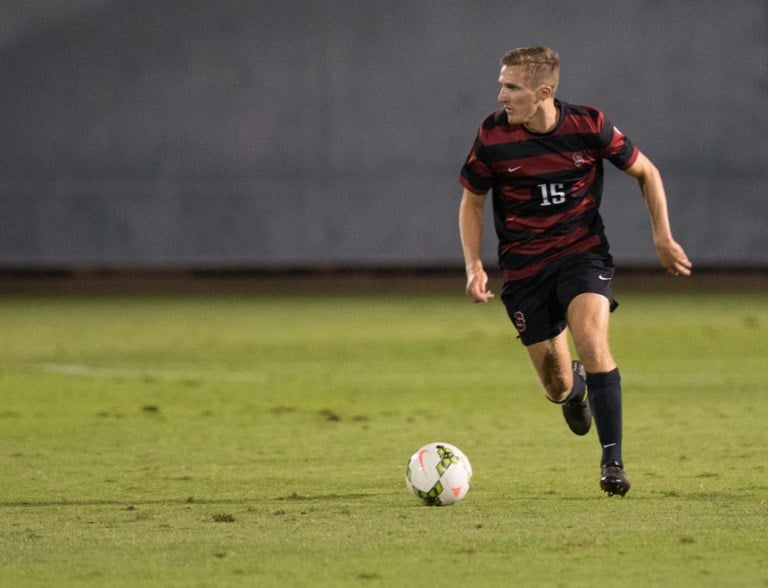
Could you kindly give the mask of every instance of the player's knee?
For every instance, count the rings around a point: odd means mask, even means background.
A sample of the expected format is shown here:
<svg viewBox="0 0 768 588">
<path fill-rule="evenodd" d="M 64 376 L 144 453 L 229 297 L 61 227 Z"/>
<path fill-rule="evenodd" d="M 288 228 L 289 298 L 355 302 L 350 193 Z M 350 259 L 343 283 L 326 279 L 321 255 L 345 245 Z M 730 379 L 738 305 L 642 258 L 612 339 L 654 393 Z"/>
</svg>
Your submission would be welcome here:
<svg viewBox="0 0 768 588">
<path fill-rule="evenodd" d="M 580 360 L 588 373 L 597 373 L 609 371 L 615 367 L 615 363 L 610 350 L 606 347 L 602 348 L 597 348 L 589 350 L 580 355 Z"/>
<path fill-rule="evenodd" d="M 576 345 L 579 359 L 584 366 L 587 372 L 593 373 L 605 371 L 610 371 L 611 367 L 615 363 L 606 337 L 602 336 L 582 340 Z"/>
</svg>

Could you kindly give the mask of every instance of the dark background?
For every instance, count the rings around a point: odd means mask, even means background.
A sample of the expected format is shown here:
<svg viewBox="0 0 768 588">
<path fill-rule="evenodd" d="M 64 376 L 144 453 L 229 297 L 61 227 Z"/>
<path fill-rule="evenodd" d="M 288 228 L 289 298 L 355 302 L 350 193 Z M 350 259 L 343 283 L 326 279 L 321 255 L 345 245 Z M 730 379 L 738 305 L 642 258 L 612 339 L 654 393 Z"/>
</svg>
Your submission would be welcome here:
<svg viewBox="0 0 768 588">
<path fill-rule="evenodd" d="M 482 117 L 496 109 L 498 58 L 510 48 L 532 44 L 550 45 L 561 53 L 561 99 L 597 106 L 657 164 L 665 178 L 674 233 L 698 266 L 768 268 L 768 145 L 768 4 L 765 0 L 709 1 L 480 1 L 226 0 L 220 1 L 0 0 L 0 268 L 200 268 L 204 269 L 369 268 L 462 268 L 456 218 L 460 192 L 457 175 Z M 655 267 L 648 216 L 633 180 L 609 166 L 603 211 L 618 266 Z M 496 262 L 490 224 L 485 252 L 489 264 Z"/>
</svg>

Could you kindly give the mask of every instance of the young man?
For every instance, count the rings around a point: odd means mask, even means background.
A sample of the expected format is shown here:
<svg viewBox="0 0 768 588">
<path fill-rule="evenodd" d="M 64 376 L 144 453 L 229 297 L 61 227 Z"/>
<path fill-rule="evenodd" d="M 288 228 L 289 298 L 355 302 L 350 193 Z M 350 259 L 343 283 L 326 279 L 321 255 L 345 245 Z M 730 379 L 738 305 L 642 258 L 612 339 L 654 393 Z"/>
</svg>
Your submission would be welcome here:
<svg viewBox="0 0 768 588">
<path fill-rule="evenodd" d="M 603 158 L 636 178 L 650 214 L 654 241 L 661 264 L 672 276 L 690 276 L 692 265 L 680 245 L 672 238 L 663 183 L 656 166 L 595 108 L 570 104 L 554 98 L 559 78 L 559 56 L 547 47 L 529 47 L 512 50 L 501 58 L 499 101 L 504 108 L 484 119 L 459 177 L 464 189 L 459 212 L 459 226 L 466 267 L 466 293 L 473 302 L 487 302 L 494 297 L 480 257 L 485 197 L 492 190 L 494 221 L 499 243 L 499 263 L 504 275 L 502 299 L 549 400 L 561 405 L 565 420 L 573 432 L 582 436 L 589 431 L 593 416 L 602 450 L 600 486 L 608 495 L 625 495 L 631 486 L 623 469 L 621 380 L 608 343 L 609 314 L 617 304 L 611 298 L 614 268 L 599 211 L 603 181 Z M 572 362 L 566 333 L 570 332 L 579 359 Z"/>
</svg>

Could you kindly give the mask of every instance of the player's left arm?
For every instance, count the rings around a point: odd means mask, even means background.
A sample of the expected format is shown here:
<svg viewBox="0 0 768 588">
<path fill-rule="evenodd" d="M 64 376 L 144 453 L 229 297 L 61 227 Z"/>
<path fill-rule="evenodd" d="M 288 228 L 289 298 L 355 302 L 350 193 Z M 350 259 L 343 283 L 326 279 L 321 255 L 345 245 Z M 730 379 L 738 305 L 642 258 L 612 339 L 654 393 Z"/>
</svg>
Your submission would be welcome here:
<svg viewBox="0 0 768 588">
<path fill-rule="evenodd" d="M 672 275 L 690 276 L 692 271 L 692 264 L 681 246 L 673 238 L 668 215 L 667 200 L 661 176 L 657 168 L 642 152 L 638 152 L 637 158 L 630 167 L 624 170 L 630 175 L 636 178 L 650 215 L 654 242 L 661 265 Z"/>
</svg>

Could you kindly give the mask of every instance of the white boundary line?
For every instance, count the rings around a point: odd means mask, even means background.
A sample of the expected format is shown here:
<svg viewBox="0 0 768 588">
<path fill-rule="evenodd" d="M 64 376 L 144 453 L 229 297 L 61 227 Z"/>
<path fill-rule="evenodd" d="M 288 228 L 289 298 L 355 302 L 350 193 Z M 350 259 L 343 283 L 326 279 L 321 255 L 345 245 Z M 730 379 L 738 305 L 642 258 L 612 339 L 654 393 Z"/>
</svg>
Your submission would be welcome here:
<svg viewBox="0 0 768 588">
<path fill-rule="evenodd" d="M 168 381 L 200 381 L 263 382 L 267 381 L 267 375 L 263 373 L 229 371 L 225 372 L 219 371 L 208 371 L 152 369 L 119 368 L 115 367 L 98 367 L 79 364 L 68 364 L 46 363 L 38 366 L 41 373 L 63 375 L 67 376 L 112 379 L 124 379 L 133 380 L 154 379 Z"/>
<path fill-rule="evenodd" d="M 265 383 L 268 379 L 268 374 L 263 372 L 163 369 L 104 366 L 91 366 L 83 364 L 45 363 L 34 366 L 33 370 L 39 373 L 76 377 L 135 380 L 190 381 Z M 682 371 L 672 374 L 638 373 L 622 374 L 624 392 L 631 392 L 634 386 L 651 386 L 655 387 L 676 386 L 721 386 L 725 388 L 747 387 L 761 389 L 766 384 L 762 375 L 754 374 L 749 377 L 732 369 L 722 371 L 714 375 L 700 372 Z M 388 372 L 381 375 L 388 379 L 407 379 L 413 376 L 409 373 Z"/>
</svg>

